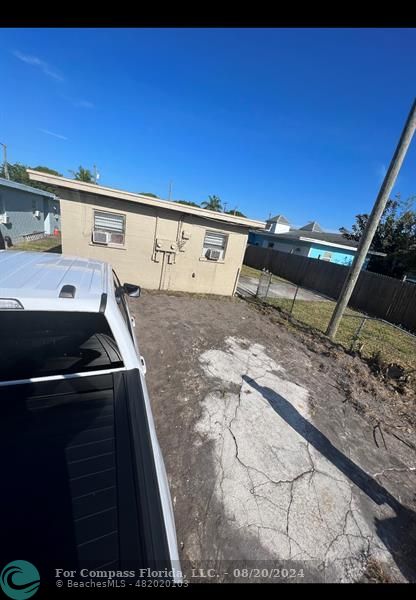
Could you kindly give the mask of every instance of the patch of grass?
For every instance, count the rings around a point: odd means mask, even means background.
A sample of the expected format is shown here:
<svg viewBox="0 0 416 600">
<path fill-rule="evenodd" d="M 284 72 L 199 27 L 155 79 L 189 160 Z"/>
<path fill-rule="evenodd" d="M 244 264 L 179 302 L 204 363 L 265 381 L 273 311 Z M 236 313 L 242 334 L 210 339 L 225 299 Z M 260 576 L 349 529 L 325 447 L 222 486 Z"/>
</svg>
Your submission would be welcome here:
<svg viewBox="0 0 416 600">
<path fill-rule="evenodd" d="M 392 578 L 384 571 L 383 567 L 379 562 L 373 558 L 369 558 L 364 576 L 364 577 L 368 582 L 373 583 L 393 583 Z"/>
<path fill-rule="evenodd" d="M 248 266 L 243 264 L 241 270 L 241 275 L 250 277 L 254 277 L 259 278 L 261 271 Z"/>
<path fill-rule="evenodd" d="M 416 338 L 412 337 L 392 326 L 378 321 L 368 320 L 364 324 L 354 348 L 359 351 L 364 358 L 371 358 L 378 354 L 381 360 L 386 363 L 398 363 L 408 371 L 416 370 Z M 296 300 L 292 315 L 299 321 L 317 329 L 325 333 L 331 316 L 335 306 L 335 302 L 331 301 L 322 302 L 314 301 Z M 350 349 L 357 330 L 364 316 L 361 312 L 348 308 L 342 320 L 335 340 L 346 348 Z M 291 311 L 292 299 L 268 298 L 268 303 L 279 307 L 286 311 Z"/>
<path fill-rule="evenodd" d="M 11 247 L 10 250 L 40 251 L 43 252 L 52 252 L 61 253 L 61 236 L 48 236 L 37 240 L 22 242 Z"/>
<path fill-rule="evenodd" d="M 254 277 L 258 279 L 260 277 L 261 271 L 257 269 L 250 267 L 246 265 L 243 265 L 241 271 L 240 275 L 246 276 L 249 277 Z M 272 277 L 272 282 L 276 282 L 279 281 L 287 283 L 291 285 L 292 286 L 297 287 L 293 283 L 278 276 L 274 275 Z"/>
<path fill-rule="evenodd" d="M 378 321 L 367 320 L 354 346 L 353 350 L 359 350 L 364 358 L 376 358 L 383 363 L 396 363 L 402 366 L 406 371 L 416 373 L 416 338 L 408 335 L 397 328 Z M 292 316 L 301 322 L 325 333 L 335 306 L 335 301 L 314 301 L 296 300 Z M 336 341 L 350 351 L 358 327 L 365 315 L 358 311 L 347 308 L 337 333 Z M 289 312 L 292 305 L 292 299 L 268 297 L 267 303 L 278 307 Z M 241 274 L 251 277 L 259 277 L 262 271 L 243 265 Z M 273 275 L 272 281 L 282 281 L 295 286 L 291 282 Z"/>
</svg>

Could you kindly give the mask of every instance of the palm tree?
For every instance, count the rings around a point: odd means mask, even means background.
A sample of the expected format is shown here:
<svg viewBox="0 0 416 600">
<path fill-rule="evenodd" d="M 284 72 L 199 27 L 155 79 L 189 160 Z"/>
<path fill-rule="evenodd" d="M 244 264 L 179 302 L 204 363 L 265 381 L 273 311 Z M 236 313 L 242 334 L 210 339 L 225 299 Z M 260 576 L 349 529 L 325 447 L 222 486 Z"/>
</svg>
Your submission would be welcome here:
<svg viewBox="0 0 416 600">
<path fill-rule="evenodd" d="M 91 171 L 81 166 L 80 166 L 76 172 L 72 171 L 69 171 L 74 175 L 74 179 L 85 182 L 91 183 L 95 183 L 94 177 Z"/>
<path fill-rule="evenodd" d="M 218 196 L 214 195 L 210 195 L 212 196 L 208 196 L 208 201 L 201 202 L 201 206 L 206 209 L 218 212 L 222 212 L 222 205 L 221 200 Z"/>
</svg>

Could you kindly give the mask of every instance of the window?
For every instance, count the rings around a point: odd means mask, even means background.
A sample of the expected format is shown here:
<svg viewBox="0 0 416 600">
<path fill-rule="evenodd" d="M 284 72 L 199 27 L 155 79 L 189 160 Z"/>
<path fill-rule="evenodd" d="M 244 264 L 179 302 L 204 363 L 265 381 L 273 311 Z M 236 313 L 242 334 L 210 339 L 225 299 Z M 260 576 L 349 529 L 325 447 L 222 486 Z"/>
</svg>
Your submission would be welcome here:
<svg viewBox="0 0 416 600">
<path fill-rule="evenodd" d="M 123 366 L 122 358 L 106 319 L 103 314 L 99 313 L 26 311 L 0 311 L 0 329 L 7 349 L 0 363 L 0 381 L 32 378 L 109 369 Z"/>
<path fill-rule="evenodd" d="M 121 245 L 124 245 L 125 233 L 125 216 L 120 214 L 107 212 L 94 211 L 94 231 L 103 232 L 107 233 L 107 241 L 104 240 L 102 243 Z"/>
<path fill-rule="evenodd" d="M 268 244 L 268 248 L 274 248 L 274 244 L 273 242 L 269 242 Z"/>
<path fill-rule="evenodd" d="M 228 239 L 228 235 L 220 232 L 210 231 L 206 231 L 204 240 L 203 249 L 203 257 L 218 260 L 222 260 L 224 259 L 226 247 Z"/>
</svg>

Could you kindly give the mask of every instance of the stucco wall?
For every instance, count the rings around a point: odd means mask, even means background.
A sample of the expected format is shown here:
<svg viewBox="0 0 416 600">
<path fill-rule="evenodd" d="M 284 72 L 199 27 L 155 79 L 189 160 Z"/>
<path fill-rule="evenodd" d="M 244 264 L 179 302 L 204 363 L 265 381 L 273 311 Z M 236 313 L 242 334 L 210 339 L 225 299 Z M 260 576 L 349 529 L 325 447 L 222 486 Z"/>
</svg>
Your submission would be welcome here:
<svg viewBox="0 0 416 600">
<path fill-rule="evenodd" d="M 247 239 L 247 229 L 219 223 L 198 217 L 108 197 L 104 197 L 62 188 L 59 192 L 62 224 L 62 253 L 89 257 L 107 261 L 112 264 L 120 279 L 126 282 L 136 283 L 148 289 L 161 289 L 201 293 L 231 295 L 235 288 L 237 276 L 243 260 Z M 91 241 L 94 209 L 113 211 L 126 216 L 125 245 L 119 248 L 95 245 Z M 229 235 L 224 261 L 216 262 L 202 258 L 203 243 L 206 230 L 220 231 Z M 170 259 L 174 262 L 169 264 L 168 254 L 159 253 L 155 254 L 155 239 L 173 242 L 180 241 L 183 247 Z M 185 240 L 182 235 L 183 230 L 190 235 L 190 240 Z"/>
<path fill-rule="evenodd" d="M 353 258 L 356 252 L 336 248 L 324 245 L 312 244 L 308 256 L 311 258 L 322 258 L 323 252 L 331 252 L 331 257 L 330 262 L 343 265 L 348 267 L 352 262 Z"/>
</svg>

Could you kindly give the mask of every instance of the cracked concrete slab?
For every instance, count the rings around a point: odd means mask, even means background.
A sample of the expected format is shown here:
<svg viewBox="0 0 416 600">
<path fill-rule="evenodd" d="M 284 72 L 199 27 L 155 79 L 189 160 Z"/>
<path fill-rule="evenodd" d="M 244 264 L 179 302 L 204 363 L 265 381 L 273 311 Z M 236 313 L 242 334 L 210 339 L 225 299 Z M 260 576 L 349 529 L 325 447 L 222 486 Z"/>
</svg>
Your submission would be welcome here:
<svg viewBox="0 0 416 600">
<path fill-rule="evenodd" d="M 259 541 L 268 554 L 284 560 L 314 561 L 337 566 L 332 576 L 341 581 L 349 581 L 351 576 L 351 564 L 356 563 L 355 576 L 364 563 L 363 556 L 370 555 L 385 563 L 390 560 L 389 552 L 377 538 L 373 528 L 361 517 L 350 480 L 329 460 L 306 442 L 303 436 L 275 411 L 269 397 L 251 385 L 253 381 L 289 402 L 301 417 L 311 420 L 308 389 L 288 380 L 284 368 L 269 357 L 261 344 L 249 344 L 246 340 L 230 337 L 225 340 L 226 348 L 204 352 L 200 357 L 200 363 L 207 376 L 220 381 L 225 387 L 240 384 L 238 389 L 225 393 L 208 393 L 203 402 L 203 411 L 195 431 L 214 443 L 213 451 L 219 475 L 214 488 L 214 496 L 223 507 L 226 515 L 240 529 L 250 526 L 256 528 Z"/>
<path fill-rule="evenodd" d="M 147 380 L 156 423 L 172 493 L 181 558 L 184 564 L 221 567 L 231 564 L 303 566 L 309 581 L 360 581 L 372 563 L 390 581 L 415 581 L 416 505 L 415 488 L 416 478 L 415 435 L 402 402 L 398 414 L 396 395 L 385 388 L 359 359 L 347 355 L 309 335 L 300 335 L 240 300 L 146 293 L 132 307 L 137 322 L 138 340 L 148 366 Z"/>
</svg>

